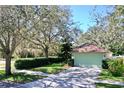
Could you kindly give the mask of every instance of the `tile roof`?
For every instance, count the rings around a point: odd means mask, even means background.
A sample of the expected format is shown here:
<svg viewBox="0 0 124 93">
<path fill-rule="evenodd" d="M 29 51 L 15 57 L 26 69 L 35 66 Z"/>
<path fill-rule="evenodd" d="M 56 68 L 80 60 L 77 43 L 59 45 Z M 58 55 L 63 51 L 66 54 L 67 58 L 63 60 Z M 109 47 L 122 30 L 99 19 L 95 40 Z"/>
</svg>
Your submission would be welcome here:
<svg viewBox="0 0 124 93">
<path fill-rule="evenodd" d="M 94 44 L 85 44 L 81 45 L 77 47 L 73 48 L 73 52 L 108 52 L 103 48 L 101 48 L 97 46 Z"/>
</svg>

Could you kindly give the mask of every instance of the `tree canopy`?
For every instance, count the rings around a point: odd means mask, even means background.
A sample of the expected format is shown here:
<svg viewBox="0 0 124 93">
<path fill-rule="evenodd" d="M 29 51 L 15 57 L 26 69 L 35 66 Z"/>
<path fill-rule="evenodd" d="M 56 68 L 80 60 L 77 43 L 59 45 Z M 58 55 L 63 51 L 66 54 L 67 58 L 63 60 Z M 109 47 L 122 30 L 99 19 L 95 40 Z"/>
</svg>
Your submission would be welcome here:
<svg viewBox="0 0 124 93">
<path fill-rule="evenodd" d="M 89 27 L 88 31 L 86 33 L 82 33 L 81 38 L 80 36 L 79 42 L 82 43 L 88 42 L 89 43 L 94 43 L 113 52 L 115 55 L 124 54 L 124 28 L 123 24 L 124 18 L 124 7 L 122 6 L 111 6 L 113 7 L 113 11 L 106 14 L 108 15 L 104 16 L 101 16 L 101 14 L 95 14 L 98 16 L 93 16 L 95 20 L 96 23 L 97 24 L 91 27 Z"/>
<path fill-rule="evenodd" d="M 34 6 L 0 6 L 0 50 L 4 56 L 6 60 L 6 74 L 9 75 L 11 74 L 11 59 L 13 54 L 17 48 L 15 47 L 23 47 L 24 49 L 35 48 L 40 49 L 44 54 L 46 58 L 48 58 L 50 49 L 51 50 L 54 49 L 54 51 L 58 51 L 58 49 L 61 39 L 68 37 L 69 40 L 74 41 L 74 39 L 77 40 L 73 37 L 76 35 L 78 35 L 79 30 L 75 25 L 75 24 L 71 18 L 71 13 L 69 7 L 65 6 L 50 6 L 44 5 L 46 6 L 40 6 L 36 5 Z"/>
</svg>

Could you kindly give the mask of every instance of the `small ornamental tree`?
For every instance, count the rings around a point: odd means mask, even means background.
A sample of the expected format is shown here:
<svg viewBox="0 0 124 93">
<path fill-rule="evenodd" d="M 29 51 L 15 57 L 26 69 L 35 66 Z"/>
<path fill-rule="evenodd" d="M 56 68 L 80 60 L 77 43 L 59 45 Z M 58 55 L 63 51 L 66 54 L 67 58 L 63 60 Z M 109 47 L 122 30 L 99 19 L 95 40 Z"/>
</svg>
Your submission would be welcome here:
<svg viewBox="0 0 124 93">
<path fill-rule="evenodd" d="M 65 38 L 62 42 L 62 44 L 60 46 L 60 53 L 57 55 L 62 58 L 63 58 L 65 63 L 68 64 L 70 63 L 72 55 L 71 53 L 72 49 L 72 44 L 66 39 Z"/>
</svg>

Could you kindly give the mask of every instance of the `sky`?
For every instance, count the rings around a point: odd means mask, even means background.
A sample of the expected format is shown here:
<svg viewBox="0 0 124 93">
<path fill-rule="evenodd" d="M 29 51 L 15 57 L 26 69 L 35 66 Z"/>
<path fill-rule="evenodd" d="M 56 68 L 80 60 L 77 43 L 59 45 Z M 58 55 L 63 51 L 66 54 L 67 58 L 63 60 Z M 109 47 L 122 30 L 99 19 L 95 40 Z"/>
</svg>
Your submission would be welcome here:
<svg viewBox="0 0 124 93">
<path fill-rule="evenodd" d="M 96 24 L 92 21 L 91 11 L 92 12 L 94 8 L 95 10 L 94 6 L 95 7 L 94 5 L 73 5 L 71 6 L 70 7 L 73 17 L 71 18 L 75 21 L 73 22 L 79 22 L 80 25 L 81 23 L 80 27 L 82 31 L 86 32 L 89 26 L 92 26 Z M 96 6 L 96 10 L 98 13 L 103 13 L 101 14 L 106 15 L 106 9 L 108 9 L 108 6 L 104 6 L 100 5 L 98 6 Z"/>
</svg>

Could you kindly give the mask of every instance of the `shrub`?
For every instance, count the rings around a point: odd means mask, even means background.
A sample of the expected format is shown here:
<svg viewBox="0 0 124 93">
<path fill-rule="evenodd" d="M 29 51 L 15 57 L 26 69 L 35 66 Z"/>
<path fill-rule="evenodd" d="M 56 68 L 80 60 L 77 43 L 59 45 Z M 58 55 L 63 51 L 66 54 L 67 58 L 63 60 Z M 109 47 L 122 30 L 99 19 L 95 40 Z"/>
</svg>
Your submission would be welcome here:
<svg viewBox="0 0 124 93">
<path fill-rule="evenodd" d="M 49 62 L 54 63 L 60 63 L 64 61 L 64 59 L 62 58 L 49 58 Z"/>
<path fill-rule="evenodd" d="M 58 57 L 59 57 L 63 58 L 65 63 L 68 64 L 69 64 L 70 61 L 72 57 L 72 45 L 68 39 L 66 38 L 62 40 L 62 44 L 60 46 L 60 53 L 58 53 Z"/>
<path fill-rule="evenodd" d="M 70 59 L 68 63 L 68 65 L 73 67 L 74 65 L 74 59 Z"/>
<path fill-rule="evenodd" d="M 111 59 L 107 58 L 107 59 L 102 60 L 102 68 L 104 69 L 108 69 L 108 61 L 109 63 Z"/>
<path fill-rule="evenodd" d="M 18 69 L 30 69 L 35 67 L 39 67 L 47 65 L 54 63 L 62 63 L 63 61 L 63 59 L 61 58 L 48 58 L 50 59 L 44 58 L 22 58 L 18 60 L 16 60 L 15 64 L 15 68 Z"/>
<path fill-rule="evenodd" d="M 117 58 L 115 59 L 111 59 L 109 63 L 108 64 L 108 69 L 112 74 L 114 76 L 122 76 L 124 72 L 124 69 L 123 58 Z"/>
</svg>

